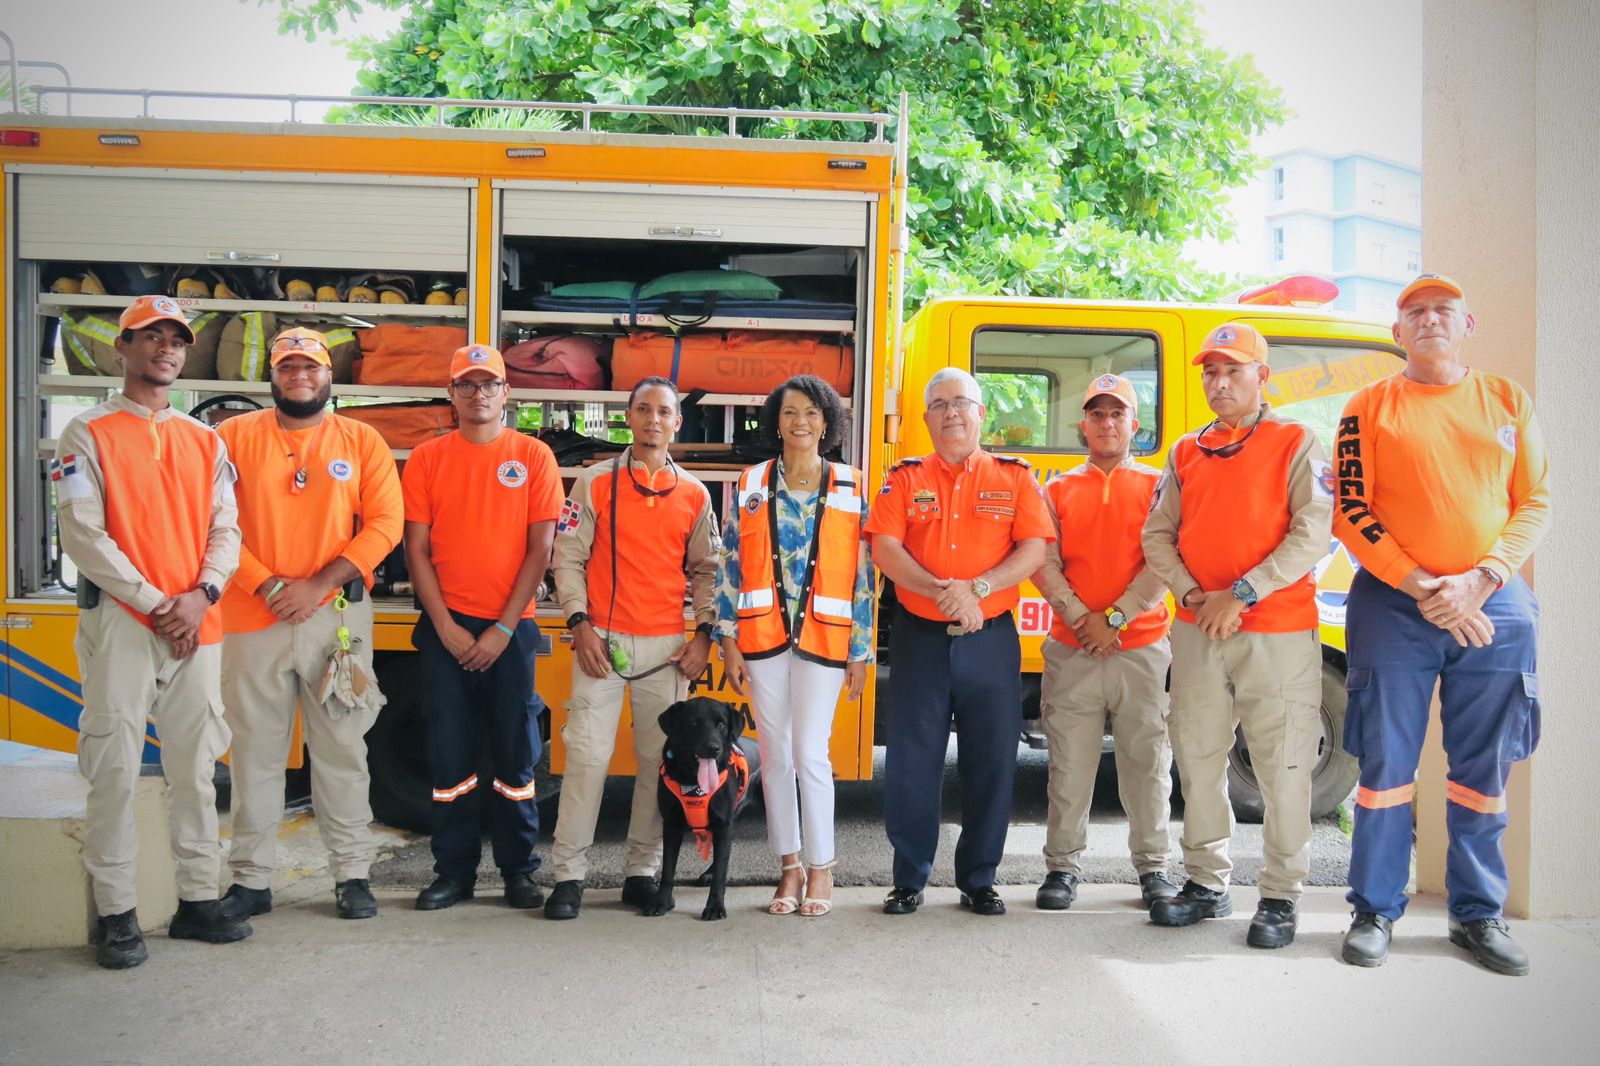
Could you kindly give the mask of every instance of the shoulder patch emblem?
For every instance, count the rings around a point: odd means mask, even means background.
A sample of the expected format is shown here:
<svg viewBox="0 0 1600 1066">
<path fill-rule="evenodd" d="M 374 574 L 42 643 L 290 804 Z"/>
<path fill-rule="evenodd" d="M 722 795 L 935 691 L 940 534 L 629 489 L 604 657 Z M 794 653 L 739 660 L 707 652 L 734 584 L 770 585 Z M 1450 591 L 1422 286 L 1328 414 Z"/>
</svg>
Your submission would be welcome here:
<svg viewBox="0 0 1600 1066">
<path fill-rule="evenodd" d="M 1496 435 L 1498 441 L 1503 449 L 1509 453 L 1515 455 L 1518 443 L 1518 433 L 1515 425 L 1508 424 L 1499 428 Z"/>
<path fill-rule="evenodd" d="M 329 462 L 328 473 L 334 480 L 342 482 L 348 481 L 353 475 L 353 465 L 346 459 L 335 459 Z"/>
<path fill-rule="evenodd" d="M 1319 460 L 1312 462 L 1313 484 L 1315 494 L 1328 499 L 1332 499 L 1335 493 L 1336 480 L 1331 462 Z"/>
<path fill-rule="evenodd" d="M 571 497 L 565 499 L 559 515 L 556 530 L 557 534 L 571 534 L 575 532 L 578 526 L 581 515 L 581 508 Z"/>
</svg>

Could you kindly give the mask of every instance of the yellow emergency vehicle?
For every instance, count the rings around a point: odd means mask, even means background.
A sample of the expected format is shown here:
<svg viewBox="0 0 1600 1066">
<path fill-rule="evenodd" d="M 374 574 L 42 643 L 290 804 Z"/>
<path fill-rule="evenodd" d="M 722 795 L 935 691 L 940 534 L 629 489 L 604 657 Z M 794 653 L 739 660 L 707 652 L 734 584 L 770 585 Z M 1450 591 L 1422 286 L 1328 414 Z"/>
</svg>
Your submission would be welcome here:
<svg viewBox="0 0 1600 1066">
<path fill-rule="evenodd" d="M 272 329 L 295 323 L 338 332 L 353 351 L 380 327 L 453 328 L 466 340 L 508 347 L 558 332 L 610 345 L 646 332 L 689 342 L 706 336 L 809 339 L 849 353 L 852 426 L 841 455 L 876 484 L 894 458 L 930 450 L 920 415 L 922 381 L 941 365 L 972 369 L 991 400 L 987 439 L 996 449 L 1028 458 L 1043 477 L 1081 462 L 1072 396 L 1107 369 L 1132 377 L 1151 410 L 1138 452 L 1155 465 L 1178 434 L 1207 420 L 1205 404 L 1183 356 L 1213 323 L 1241 314 L 1273 341 L 1273 400 L 1330 434 L 1344 395 L 1397 364 L 1385 331 L 1318 311 L 946 297 L 923 308 L 899 334 L 906 128 L 891 115 L 680 109 L 677 118 L 706 126 L 699 136 L 603 133 L 607 118 L 629 108 L 425 100 L 384 102 L 450 110 L 478 107 L 558 109 L 572 128 L 558 132 L 40 116 L 0 115 L 4 410 L 5 592 L 0 650 L 5 662 L 0 738 L 70 751 L 79 712 L 72 568 L 56 545 L 47 468 L 60 427 L 119 384 L 106 324 L 139 293 L 168 292 L 207 326 L 173 397 L 183 407 L 270 403 L 261 356 Z M 418 664 L 409 639 L 416 612 L 402 574 L 387 573 L 377 589 L 376 662 L 388 704 L 370 735 L 374 812 L 395 825 L 425 827 L 429 800 Z M 680 442 L 687 466 L 724 498 L 748 456 L 761 394 L 695 389 Z M 513 387 L 510 404 L 519 427 L 564 432 L 579 448 L 562 462 L 565 476 L 608 456 L 582 442 L 618 440 L 626 389 Z M 674 305 L 561 303 L 567 285 L 644 282 L 670 274 L 732 270 L 769 279 L 780 295 L 760 305 L 734 299 Z M 548 708 L 550 774 L 559 775 L 571 660 L 565 624 L 555 603 L 541 604 L 537 688 Z M 1341 593 L 1323 600 L 1329 667 L 1320 801 L 1349 782 L 1335 743 L 1342 723 Z M 871 777 L 875 685 L 860 702 L 841 701 L 830 754 L 839 779 Z M 358 368 L 335 378 L 337 407 L 444 399 L 443 385 L 369 384 Z M 1032 593 L 1020 608 L 1034 696 L 1048 608 Z M 692 691 L 732 698 L 715 661 Z M 1335 553 L 1325 567 L 1334 588 L 1348 587 L 1349 560 Z M 632 772 L 632 743 L 619 742 L 612 772 Z M 765 356 L 729 360 L 730 375 L 760 371 Z"/>
</svg>

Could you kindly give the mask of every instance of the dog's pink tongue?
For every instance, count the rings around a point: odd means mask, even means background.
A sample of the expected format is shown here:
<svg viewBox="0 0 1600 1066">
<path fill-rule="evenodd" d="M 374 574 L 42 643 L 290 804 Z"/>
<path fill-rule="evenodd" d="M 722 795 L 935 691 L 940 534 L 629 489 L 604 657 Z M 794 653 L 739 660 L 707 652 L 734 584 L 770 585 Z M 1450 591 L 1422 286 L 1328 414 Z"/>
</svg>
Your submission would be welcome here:
<svg viewBox="0 0 1600 1066">
<path fill-rule="evenodd" d="M 697 784 L 703 794 L 709 795 L 716 790 L 719 776 L 719 770 L 715 759 L 702 758 L 698 759 Z"/>
</svg>

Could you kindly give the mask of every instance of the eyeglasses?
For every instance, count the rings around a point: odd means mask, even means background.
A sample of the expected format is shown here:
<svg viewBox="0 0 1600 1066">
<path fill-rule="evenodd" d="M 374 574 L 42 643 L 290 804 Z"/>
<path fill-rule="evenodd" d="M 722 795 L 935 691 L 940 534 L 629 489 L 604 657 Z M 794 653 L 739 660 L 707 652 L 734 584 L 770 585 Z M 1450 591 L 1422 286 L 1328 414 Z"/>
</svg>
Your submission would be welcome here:
<svg viewBox="0 0 1600 1066">
<path fill-rule="evenodd" d="M 276 352 L 282 350 L 303 350 L 326 351 L 326 345 L 315 338 L 298 336 L 279 337 L 272 343 L 272 350 Z"/>
<path fill-rule="evenodd" d="M 1224 459 L 1229 458 L 1238 453 L 1259 427 L 1262 422 L 1258 419 L 1240 439 L 1218 447 L 1210 447 L 1203 443 L 1203 437 L 1221 424 L 1220 419 L 1213 421 L 1196 433 L 1195 444 L 1205 455 Z"/>
<path fill-rule="evenodd" d="M 452 382 L 449 387 L 451 392 L 456 396 L 462 398 L 469 398 L 480 393 L 484 396 L 490 398 L 498 396 L 507 387 L 507 382 L 503 380 L 490 380 L 488 381 L 460 381 Z"/>
<path fill-rule="evenodd" d="M 928 413 L 941 416 L 948 410 L 952 410 L 959 414 L 963 414 L 975 407 L 980 405 L 980 401 L 967 397 L 959 397 L 949 400 L 939 400 L 929 403 L 927 407 Z"/>
</svg>

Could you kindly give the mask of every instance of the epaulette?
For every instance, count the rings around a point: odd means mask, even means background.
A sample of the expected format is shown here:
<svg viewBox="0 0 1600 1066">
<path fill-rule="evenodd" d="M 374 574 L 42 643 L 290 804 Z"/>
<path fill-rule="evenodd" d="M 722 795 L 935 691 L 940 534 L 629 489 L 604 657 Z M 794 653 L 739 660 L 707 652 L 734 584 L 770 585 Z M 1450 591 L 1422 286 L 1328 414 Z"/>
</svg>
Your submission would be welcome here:
<svg viewBox="0 0 1600 1066">
<path fill-rule="evenodd" d="M 889 472 L 892 473 L 902 467 L 909 466 L 920 466 L 924 460 L 920 457 L 907 457 L 898 461 L 891 467 Z"/>
<path fill-rule="evenodd" d="M 994 458 L 999 461 L 1016 465 L 1021 467 L 1026 470 L 1032 470 L 1031 464 L 1026 460 L 1022 458 L 1010 455 L 997 453 L 992 453 Z"/>
</svg>

